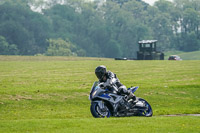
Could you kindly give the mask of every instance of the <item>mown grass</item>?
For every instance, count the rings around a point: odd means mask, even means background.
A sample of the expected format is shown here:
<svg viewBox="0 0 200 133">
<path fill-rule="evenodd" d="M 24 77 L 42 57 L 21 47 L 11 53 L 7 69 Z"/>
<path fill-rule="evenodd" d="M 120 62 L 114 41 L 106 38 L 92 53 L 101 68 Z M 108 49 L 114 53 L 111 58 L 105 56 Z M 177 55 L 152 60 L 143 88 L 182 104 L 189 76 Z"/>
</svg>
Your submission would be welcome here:
<svg viewBox="0 0 200 133">
<path fill-rule="evenodd" d="M 85 132 L 96 133 L 98 132 L 103 133 L 103 132 L 110 133 L 134 132 L 138 133 L 155 133 L 153 132 L 162 133 L 167 133 L 171 132 L 175 133 L 179 132 L 192 133 L 196 133 L 200 131 L 199 118 L 197 117 L 191 117 L 187 116 L 189 117 L 162 117 L 142 118 L 136 117 L 118 118 L 102 119 L 86 118 L 82 118 L 76 119 L 78 118 L 68 119 L 44 119 L 14 120 L 10 121 L 6 120 L 2 121 L 0 131 L 3 132 L 7 131 L 8 132 L 19 132 L 17 133 L 26 132 L 37 132 L 42 133 L 46 132 L 51 133 L 59 132 L 63 133 L 77 132 L 81 133 Z"/>
<path fill-rule="evenodd" d="M 89 58 L 49 57 L 29 57 L 7 56 L 0 56 L 0 132 L 120 132 L 124 131 L 145 132 L 199 132 L 200 117 L 187 116 L 181 117 L 167 117 L 158 115 L 173 114 L 189 114 L 200 113 L 200 61 L 116 61 L 111 59 Z M 140 86 L 139 90 L 134 94 L 147 100 L 152 106 L 154 113 L 154 117 L 150 118 L 135 117 L 131 117 L 104 119 L 95 119 L 91 116 L 89 108 L 91 103 L 88 99 L 88 95 L 91 87 L 96 78 L 94 74 L 94 69 L 101 64 L 106 65 L 108 69 L 116 73 L 121 82 L 128 87 L 133 86 Z"/>
</svg>

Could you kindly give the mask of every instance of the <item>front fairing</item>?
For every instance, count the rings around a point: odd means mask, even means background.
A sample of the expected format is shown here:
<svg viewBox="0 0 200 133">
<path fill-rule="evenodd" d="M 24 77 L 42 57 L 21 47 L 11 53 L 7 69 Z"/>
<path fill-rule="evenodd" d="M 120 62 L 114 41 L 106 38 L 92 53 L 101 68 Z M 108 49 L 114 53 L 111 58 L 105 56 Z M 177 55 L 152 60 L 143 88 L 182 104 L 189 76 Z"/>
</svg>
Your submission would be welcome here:
<svg viewBox="0 0 200 133">
<path fill-rule="evenodd" d="M 90 92 L 89 99 L 90 101 L 92 97 L 92 93 L 98 88 L 96 88 L 98 84 L 98 81 L 95 81 L 93 84 L 93 85 Z"/>
<path fill-rule="evenodd" d="M 98 81 L 94 82 L 94 83 L 91 89 L 89 97 L 89 100 L 92 100 L 93 98 L 99 96 L 97 95 L 106 91 L 102 89 L 101 89 L 99 85 L 99 82 Z"/>
<path fill-rule="evenodd" d="M 100 86 L 99 82 L 97 81 L 95 82 L 94 83 L 92 87 L 90 92 L 89 99 L 90 100 L 92 101 L 93 99 L 100 98 L 106 100 L 110 99 L 111 98 L 108 93 L 105 93 L 109 91 L 109 89 L 108 88 L 102 89 Z"/>
<path fill-rule="evenodd" d="M 90 94 L 93 90 L 94 92 L 95 87 L 100 83 L 97 81 L 96 80 L 93 84 L 92 88 L 91 89 Z"/>
</svg>

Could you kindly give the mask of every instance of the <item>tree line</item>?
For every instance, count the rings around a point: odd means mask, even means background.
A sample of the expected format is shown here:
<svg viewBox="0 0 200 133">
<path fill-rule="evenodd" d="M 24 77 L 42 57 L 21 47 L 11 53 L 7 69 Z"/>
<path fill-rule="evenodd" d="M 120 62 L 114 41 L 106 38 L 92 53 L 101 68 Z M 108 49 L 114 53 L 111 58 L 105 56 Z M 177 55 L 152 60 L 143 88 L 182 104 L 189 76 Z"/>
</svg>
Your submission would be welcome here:
<svg viewBox="0 0 200 133">
<path fill-rule="evenodd" d="M 108 0 L 105 2 L 100 1 L 90 2 L 85 2 L 82 0 L 64 0 L 60 1 L 50 0 L 48 4 L 41 0 L 2 0 L 0 3 L 0 54 L 3 55 L 37 55 L 35 54 L 66 56 L 80 56 L 103 57 L 134 57 L 138 48 L 137 42 L 140 40 L 158 40 L 158 48 L 163 51 L 174 50 L 187 51 L 185 52 L 200 50 L 200 4 L 199 0 L 174 0 L 174 2 L 170 2 L 165 0 L 159 0 L 152 6 L 149 5 L 141 0 Z M 32 9 L 40 9 L 40 11 L 35 11 Z"/>
</svg>

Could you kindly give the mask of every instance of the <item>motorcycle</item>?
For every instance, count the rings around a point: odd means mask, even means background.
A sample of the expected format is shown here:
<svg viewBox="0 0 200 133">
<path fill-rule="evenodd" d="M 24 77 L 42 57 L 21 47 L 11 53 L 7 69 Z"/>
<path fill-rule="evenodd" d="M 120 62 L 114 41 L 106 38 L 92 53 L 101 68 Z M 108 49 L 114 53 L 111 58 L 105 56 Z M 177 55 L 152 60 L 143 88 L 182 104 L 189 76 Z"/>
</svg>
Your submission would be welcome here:
<svg viewBox="0 0 200 133">
<path fill-rule="evenodd" d="M 137 116 L 141 116 L 150 117 L 153 115 L 153 111 L 149 103 L 145 100 L 141 98 L 138 97 L 137 96 L 135 101 L 131 100 L 133 99 L 128 99 L 127 95 L 118 95 L 116 92 L 118 91 L 109 91 L 108 87 L 102 87 L 102 83 L 99 83 L 97 80 L 93 85 L 90 92 L 89 99 L 91 102 L 90 110 L 92 115 L 96 118 L 115 117 Z M 128 90 L 132 91 L 133 94 L 139 87 L 130 87 L 132 88 L 128 88 Z M 117 90 L 116 86 L 112 85 L 112 87 L 115 89 L 113 90 Z"/>
</svg>

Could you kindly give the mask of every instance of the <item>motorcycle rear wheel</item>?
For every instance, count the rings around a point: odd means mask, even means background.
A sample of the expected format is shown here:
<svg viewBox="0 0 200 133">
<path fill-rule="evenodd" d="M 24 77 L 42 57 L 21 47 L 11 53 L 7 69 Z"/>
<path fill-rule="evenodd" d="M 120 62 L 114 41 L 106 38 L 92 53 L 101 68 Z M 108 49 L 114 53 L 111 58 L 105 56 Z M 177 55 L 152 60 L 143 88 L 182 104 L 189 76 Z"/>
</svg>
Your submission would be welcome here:
<svg viewBox="0 0 200 133">
<path fill-rule="evenodd" d="M 143 116 L 150 117 L 153 115 L 153 111 L 150 104 L 145 100 L 141 98 L 139 98 L 138 101 L 140 101 L 144 103 L 147 108 L 147 110 L 141 111 L 139 115 Z"/>
<path fill-rule="evenodd" d="M 93 117 L 98 118 L 103 118 L 107 117 L 107 118 L 111 116 L 111 115 L 110 111 L 106 105 L 103 106 L 105 107 L 104 110 L 101 110 L 98 104 L 99 103 L 92 103 L 90 107 L 91 115 L 92 113 Z"/>
</svg>

